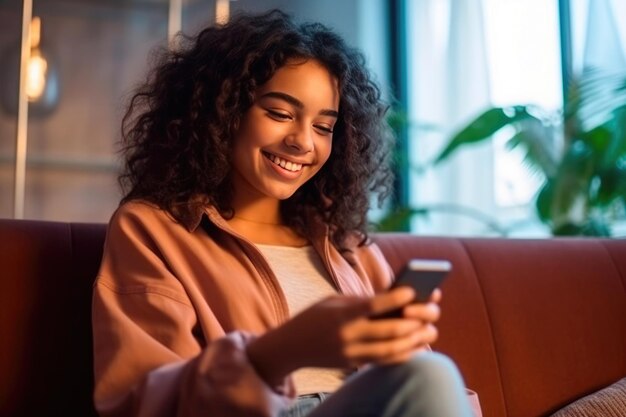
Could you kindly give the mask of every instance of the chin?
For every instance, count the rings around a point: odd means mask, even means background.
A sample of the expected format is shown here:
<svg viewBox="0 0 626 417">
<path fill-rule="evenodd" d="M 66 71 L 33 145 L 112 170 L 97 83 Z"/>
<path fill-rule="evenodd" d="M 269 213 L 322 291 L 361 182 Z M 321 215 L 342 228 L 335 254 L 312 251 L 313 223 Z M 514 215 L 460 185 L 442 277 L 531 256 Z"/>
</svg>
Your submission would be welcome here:
<svg viewBox="0 0 626 417">
<path fill-rule="evenodd" d="M 305 182 L 297 184 L 268 184 L 264 187 L 262 192 L 268 197 L 274 198 L 278 200 L 285 200 L 290 198 L 300 189 L 304 186 Z"/>
<path fill-rule="evenodd" d="M 286 200 L 293 196 L 295 194 L 295 190 L 294 192 L 286 193 L 279 193 L 274 195 L 275 198 L 282 201 L 282 200 Z"/>
<path fill-rule="evenodd" d="M 282 188 L 266 190 L 266 195 L 274 198 L 280 200 L 285 200 L 293 196 L 295 193 L 300 187 L 298 187 L 292 188 L 290 187 L 287 189 Z"/>
</svg>

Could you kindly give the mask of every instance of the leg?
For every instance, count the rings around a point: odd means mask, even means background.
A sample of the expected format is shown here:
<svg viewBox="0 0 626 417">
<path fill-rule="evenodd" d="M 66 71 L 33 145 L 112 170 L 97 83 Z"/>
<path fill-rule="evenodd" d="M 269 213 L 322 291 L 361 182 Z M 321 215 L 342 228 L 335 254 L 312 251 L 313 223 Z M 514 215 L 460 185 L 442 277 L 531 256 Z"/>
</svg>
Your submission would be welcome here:
<svg viewBox="0 0 626 417">
<path fill-rule="evenodd" d="M 336 392 L 313 410 L 309 417 L 472 417 L 472 412 L 465 391 L 462 379 L 456 367 L 448 357 L 434 352 L 425 352 L 415 356 L 412 360 L 400 365 L 384 366 L 373 366 L 354 375 Z"/>
<path fill-rule="evenodd" d="M 329 394 L 319 393 L 317 394 L 312 394 L 299 397 L 293 405 L 289 408 L 284 410 L 280 413 L 278 417 L 304 417 L 306 416 L 321 403 L 322 403 Z"/>
</svg>

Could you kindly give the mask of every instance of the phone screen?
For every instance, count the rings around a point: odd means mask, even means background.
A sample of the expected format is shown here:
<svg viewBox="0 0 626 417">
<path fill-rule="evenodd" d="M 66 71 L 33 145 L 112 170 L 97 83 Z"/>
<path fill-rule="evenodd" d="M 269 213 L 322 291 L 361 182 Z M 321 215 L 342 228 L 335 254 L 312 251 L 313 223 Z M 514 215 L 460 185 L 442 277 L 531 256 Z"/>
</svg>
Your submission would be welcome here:
<svg viewBox="0 0 626 417">
<path fill-rule="evenodd" d="M 450 262 L 446 260 L 434 259 L 411 259 L 390 287 L 394 288 L 401 285 L 409 285 L 417 292 L 416 301 L 421 302 L 427 301 L 432 292 L 443 280 L 451 270 L 452 266 Z"/>
<path fill-rule="evenodd" d="M 394 288 L 405 285 L 413 288 L 416 293 L 416 297 L 415 302 L 424 302 L 429 299 L 434 289 L 438 287 L 452 269 L 451 261 L 439 259 L 411 259 L 400 273 L 392 284 L 390 288 Z M 402 308 L 375 316 L 375 318 L 381 318 L 402 317 Z"/>
</svg>

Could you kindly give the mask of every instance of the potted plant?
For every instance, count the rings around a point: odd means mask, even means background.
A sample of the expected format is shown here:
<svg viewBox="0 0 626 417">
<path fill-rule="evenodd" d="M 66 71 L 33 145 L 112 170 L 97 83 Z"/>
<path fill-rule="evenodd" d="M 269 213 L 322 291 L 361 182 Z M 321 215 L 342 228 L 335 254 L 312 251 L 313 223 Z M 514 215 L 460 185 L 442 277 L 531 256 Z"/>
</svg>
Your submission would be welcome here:
<svg viewBox="0 0 626 417">
<path fill-rule="evenodd" d="M 576 235 L 611 236 L 611 223 L 618 217 L 623 217 L 626 204 L 626 73 L 609 74 L 594 70 L 586 70 L 582 76 L 572 82 L 562 110 L 550 113 L 533 106 L 492 107 L 483 112 L 452 136 L 433 163 L 438 165 L 467 145 L 490 140 L 495 133 L 508 126 L 513 127 L 511 136 L 507 140 L 507 148 L 523 148 L 528 165 L 542 174 L 544 180 L 535 200 L 536 211 L 540 220 L 549 226 L 553 235 Z"/>
</svg>

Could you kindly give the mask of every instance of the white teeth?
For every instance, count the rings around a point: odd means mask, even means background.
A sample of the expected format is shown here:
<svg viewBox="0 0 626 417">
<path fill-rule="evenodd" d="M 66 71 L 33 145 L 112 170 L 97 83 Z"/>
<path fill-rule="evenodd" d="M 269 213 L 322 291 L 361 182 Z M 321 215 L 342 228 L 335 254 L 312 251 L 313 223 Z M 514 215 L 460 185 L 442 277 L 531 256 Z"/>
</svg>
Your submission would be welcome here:
<svg viewBox="0 0 626 417">
<path fill-rule="evenodd" d="M 301 170 L 302 168 L 302 164 L 300 164 L 293 162 L 285 160 L 275 155 L 269 154 L 267 154 L 267 155 L 271 161 L 275 164 L 280 166 L 284 169 L 292 172 L 296 172 Z"/>
</svg>

